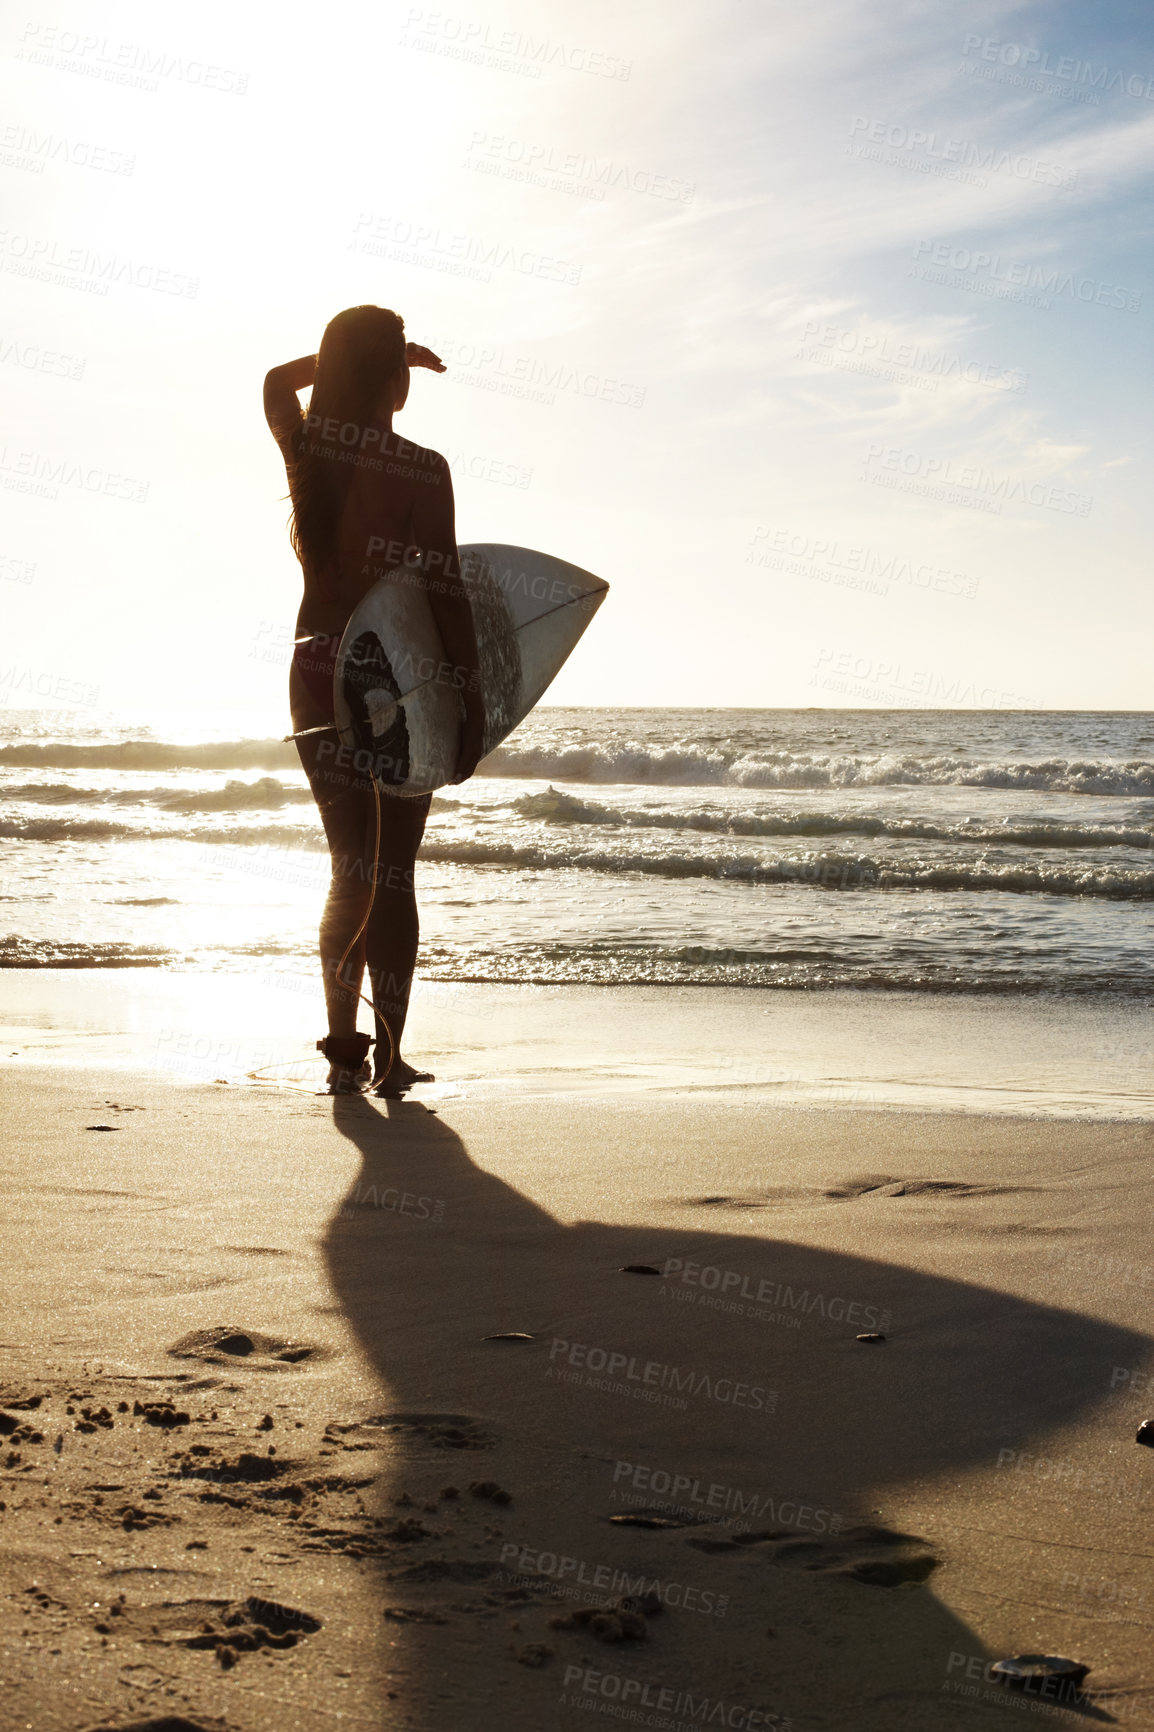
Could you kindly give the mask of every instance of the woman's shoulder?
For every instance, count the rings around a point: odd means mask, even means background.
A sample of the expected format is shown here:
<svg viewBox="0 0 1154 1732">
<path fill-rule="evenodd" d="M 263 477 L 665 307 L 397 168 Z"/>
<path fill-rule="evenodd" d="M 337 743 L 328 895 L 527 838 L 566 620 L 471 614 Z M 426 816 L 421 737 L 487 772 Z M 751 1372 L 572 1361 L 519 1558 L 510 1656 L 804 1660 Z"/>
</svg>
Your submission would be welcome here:
<svg viewBox="0 0 1154 1732">
<path fill-rule="evenodd" d="M 399 433 L 394 429 L 388 439 L 388 455 L 395 468 L 394 472 L 405 478 L 415 480 L 438 480 L 449 474 L 449 463 L 444 455 L 431 447 L 425 446 L 413 439 Z"/>
<path fill-rule="evenodd" d="M 389 436 L 389 448 L 401 457 L 407 457 L 411 460 L 420 460 L 432 465 L 448 467 L 447 459 L 433 447 L 425 445 L 407 433 L 402 433 L 393 428 Z"/>
</svg>

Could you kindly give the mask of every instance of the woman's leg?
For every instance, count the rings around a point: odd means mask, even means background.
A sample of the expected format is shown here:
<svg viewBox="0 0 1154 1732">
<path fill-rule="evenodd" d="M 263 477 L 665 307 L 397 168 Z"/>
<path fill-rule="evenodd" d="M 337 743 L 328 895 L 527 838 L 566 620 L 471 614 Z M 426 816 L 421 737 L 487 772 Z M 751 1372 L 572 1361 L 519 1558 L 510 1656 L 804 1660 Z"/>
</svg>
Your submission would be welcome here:
<svg viewBox="0 0 1154 1732">
<path fill-rule="evenodd" d="M 332 876 L 320 927 L 320 950 L 330 1035 L 345 1036 L 355 1033 L 361 989 L 377 1008 L 375 1082 L 411 1080 L 412 1071 L 399 1057 L 419 939 L 414 877 L 415 862 L 432 797 L 408 798 L 381 794 L 380 842 L 374 859 L 378 817 L 371 782 L 351 770 L 329 767 L 334 754 L 329 736 L 298 739 L 298 750 L 324 825 L 331 855 Z M 338 964 L 367 913 L 369 922 L 337 974 Z"/>
<path fill-rule="evenodd" d="M 297 740 L 298 751 L 323 822 L 331 856 L 331 879 L 320 926 L 320 954 L 330 1035 L 344 1037 L 355 1034 L 360 990 L 365 964 L 365 935 L 356 942 L 337 976 L 338 964 L 368 910 L 371 891 L 373 836 L 375 832 L 375 811 L 371 784 L 353 772 L 329 767 L 334 745 L 330 736 Z"/>
<path fill-rule="evenodd" d="M 432 797 L 410 798 L 381 794 L 381 839 L 376 858 L 376 890 L 366 934 L 366 956 L 369 987 L 377 1010 L 375 1083 L 411 1081 L 412 1071 L 401 1059 L 400 1050 L 419 941 L 419 922 L 415 891 L 415 863 Z M 376 812 L 370 809 L 365 852 L 371 859 L 376 830 Z"/>
</svg>

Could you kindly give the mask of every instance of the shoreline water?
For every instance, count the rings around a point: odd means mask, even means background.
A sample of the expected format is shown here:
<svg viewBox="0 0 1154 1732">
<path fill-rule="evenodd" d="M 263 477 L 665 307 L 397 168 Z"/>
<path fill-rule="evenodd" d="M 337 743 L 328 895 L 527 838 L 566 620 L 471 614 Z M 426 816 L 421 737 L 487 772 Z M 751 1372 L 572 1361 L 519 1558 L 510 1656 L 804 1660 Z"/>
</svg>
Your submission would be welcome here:
<svg viewBox="0 0 1154 1732">
<path fill-rule="evenodd" d="M 1154 719 L 1144 714 L 833 711 L 616 711 L 536 710 L 468 783 L 435 796 L 418 865 L 423 973 L 442 982 L 723 984 L 789 989 L 883 989 L 901 992 L 1154 996 L 1147 957 L 1154 942 Z M 11 884 L 0 931 L 0 962 L 16 968 L 143 965 L 259 972 L 310 965 L 329 868 L 321 827 L 293 750 L 278 738 L 220 737 L 222 718 L 48 719 L 10 710 L 0 715 L 0 834 L 8 839 Z"/>
<path fill-rule="evenodd" d="M 538 986 L 448 982 L 417 976 L 405 1048 L 434 1069 L 439 1082 L 414 1092 L 414 1099 L 599 1098 L 628 1095 L 688 1095 L 765 1104 L 1139 1123 L 1154 1120 L 1154 1008 L 1135 1000 L 848 991 L 794 992 L 743 986 Z M 307 1091 L 320 1085 L 325 1070 L 312 1045 L 325 1028 L 319 972 L 233 974 L 126 968 L 106 970 L 0 970 L 0 1070 L 55 1061 L 74 1068 L 150 1071 L 173 1082 L 252 1086 L 247 1073 Z"/>
</svg>

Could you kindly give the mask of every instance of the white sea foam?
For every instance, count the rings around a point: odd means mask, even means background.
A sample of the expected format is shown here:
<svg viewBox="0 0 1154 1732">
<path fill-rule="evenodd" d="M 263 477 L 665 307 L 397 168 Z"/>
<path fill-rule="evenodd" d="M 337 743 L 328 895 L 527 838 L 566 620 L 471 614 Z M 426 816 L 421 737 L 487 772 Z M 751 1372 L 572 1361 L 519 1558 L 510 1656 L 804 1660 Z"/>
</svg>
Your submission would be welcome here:
<svg viewBox="0 0 1154 1732">
<path fill-rule="evenodd" d="M 607 749 L 588 745 L 560 750 L 537 747 L 500 746 L 485 762 L 488 775 L 617 784 L 690 786 L 706 785 L 761 789 L 826 789 L 874 787 L 952 786 L 1012 790 L 1040 790 L 1074 794 L 1136 796 L 1154 796 L 1154 761 L 1143 759 L 1122 763 L 1106 760 L 1055 759 L 1038 762 L 980 762 L 949 756 L 916 757 L 908 754 L 723 753 L 665 748 L 650 750 L 628 746 Z"/>
<path fill-rule="evenodd" d="M 764 837 L 855 835 L 1039 848 L 1128 847 L 1144 849 L 1154 848 L 1154 825 L 1083 823 L 1055 820 L 983 822 L 972 818 L 947 824 L 897 815 L 886 817 L 863 811 L 658 808 L 627 808 L 590 802 L 550 786 L 543 792 L 521 796 L 513 802 L 513 810 L 524 817 L 554 824 L 598 825 L 689 830 Z"/>
<path fill-rule="evenodd" d="M 40 782 L 11 784 L 0 788 L 0 797 L 5 805 L 21 801 L 36 805 L 92 805 L 163 807 L 176 812 L 219 811 L 224 812 L 298 804 L 311 805 L 313 797 L 307 784 L 287 785 L 274 777 L 265 776 L 252 781 L 229 780 L 222 788 L 190 789 L 167 786 L 155 787 L 87 788 L 78 783 Z"/>
<path fill-rule="evenodd" d="M 688 745 L 656 746 L 624 742 L 610 745 L 503 744 L 485 759 L 481 777 L 647 786 L 706 786 L 757 789 L 806 790 L 948 786 L 1122 797 L 1154 797 L 1154 759 L 1070 758 L 974 761 L 971 757 L 901 753 L 774 752 L 701 750 Z M 300 769 L 295 749 L 276 740 L 194 743 L 130 740 L 89 744 L 25 742 L 0 744 L 0 768 L 160 770 Z M 232 784 L 239 792 L 248 787 L 277 786 L 267 777 L 262 784 Z"/>
</svg>

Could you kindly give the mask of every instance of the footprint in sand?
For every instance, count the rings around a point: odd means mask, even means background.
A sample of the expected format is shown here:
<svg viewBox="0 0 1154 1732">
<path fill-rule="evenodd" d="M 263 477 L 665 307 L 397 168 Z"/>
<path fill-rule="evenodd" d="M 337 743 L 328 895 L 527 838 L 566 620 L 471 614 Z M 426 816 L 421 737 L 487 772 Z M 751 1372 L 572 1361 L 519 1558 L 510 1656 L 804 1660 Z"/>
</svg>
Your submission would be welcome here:
<svg viewBox="0 0 1154 1732">
<path fill-rule="evenodd" d="M 687 1539 L 686 1545 L 710 1554 L 746 1552 L 776 1565 L 841 1576 L 875 1587 L 893 1588 L 925 1581 L 941 1561 L 926 1549 L 926 1542 L 917 1536 L 863 1524 L 845 1529 L 840 1535 L 826 1539 L 804 1537 L 791 1530 L 772 1530 L 722 1538 L 704 1534 Z"/>
<path fill-rule="evenodd" d="M 468 1415 L 434 1413 L 394 1412 L 367 1419 L 358 1427 L 338 1428 L 345 1431 L 381 1428 L 403 1440 L 440 1448 L 480 1450 L 493 1447 L 499 1439 L 480 1420 Z M 330 1427 L 326 1430 L 335 1431 L 338 1427 Z"/>
<path fill-rule="evenodd" d="M 935 1198 L 1006 1195 L 1044 1189 L 1040 1187 L 972 1183 L 967 1181 L 930 1179 L 915 1177 L 904 1178 L 883 1174 L 865 1174 L 834 1181 L 823 1187 L 773 1187 L 746 1194 L 717 1194 L 677 1199 L 684 1207 L 706 1207 L 740 1210 L 762 1209 L 794 1203 L 821 1205 L 877 1197 L 908 1197 L 927 1195 Z"/>
<path fill-rule="evenodd" d="M 116 1622 L 118 1635 L 196 1650 L 215 1650 L 220 1664 L 230 1668 L 243 1653 L 265 1649 L 280 1650 L 293 1648 L 305 1637 L 321 1629 L 323 1620 L 305 1611 L 251 1595 L 239 1600 L 200 1599 L 122 1606 Z M 175 1717 L 136 1723 L 138 1730 L 194 1726 L 192 1722 Z M 131 1728 L 120 1724 L 115 1732 L 131 1732 Z"/>
<path fill-rule="evenodd" d="M 84 1732 L 221 1732 L 220 1726 L 211 1727 L 181 1715 L 166 1715 L 142 1720 L 105 1722 L 84 1729 Z"/>
<path fill-rule="evenodd" d="M 199 1359 L 208 1363 L 223 1364 L 244 1360 L 261 1369 L 283 1369 L 288 1365 L 324 1359 L 330 1356 L 329 1351 L 316 1345 L 286 1340 L 232 1326 L 219 1326 L 189 1332 L 166 1350 L 174 1357 Z"/>
</svg>

